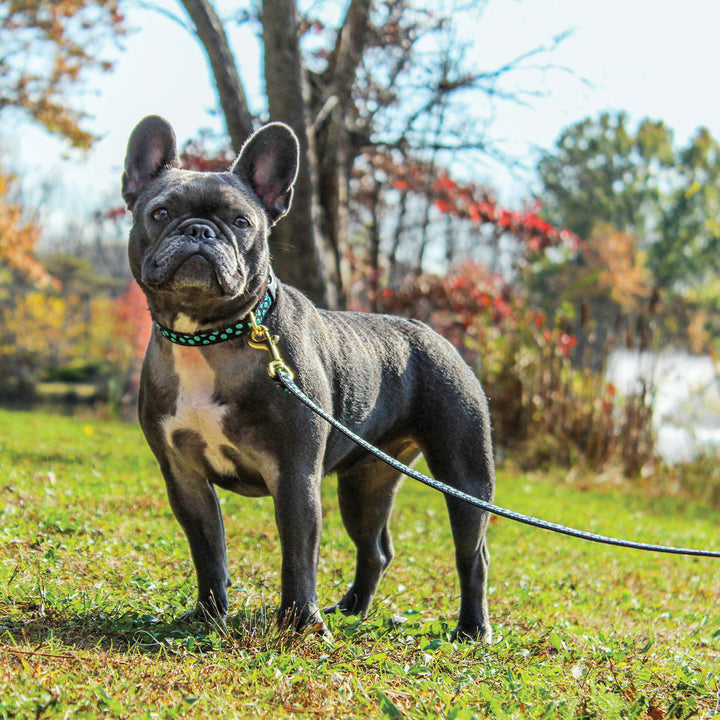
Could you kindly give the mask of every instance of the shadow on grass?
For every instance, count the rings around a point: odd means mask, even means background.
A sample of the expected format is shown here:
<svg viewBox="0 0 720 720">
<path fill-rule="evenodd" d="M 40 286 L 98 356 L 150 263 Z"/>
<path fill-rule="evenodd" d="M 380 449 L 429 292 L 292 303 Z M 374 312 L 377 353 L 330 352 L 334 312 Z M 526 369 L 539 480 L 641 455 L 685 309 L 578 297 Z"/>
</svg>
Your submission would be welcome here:
<svg viewBox="0 0 720 720">
<path fill-rule="evenodd" d="M 92 650 L 129 654 L 161 655 L 168 658 L 213 653 L 233 654 L 295 651 L 321 645 L 327 649 L 334 645 L 334 640 L 321 637 L 312 626 L 300 631 L 277 623 L 275 608 L 267 605 L 244 609 L 222 621 L 182 621 L 179 616 L 169 620 L 133 611 L 113 612 L 105 608 L 93 608 L 82 614 L 42 608 L 35 602 L 14 606 L 15 617 L 0 617 L 0 649 L 33 646 L 35 654 Z M 375 644 L 382 640 L 393 642 L 393 637 L 402 634 L 421 635 L 431 648 L 450 642 L 450 626 L 444 621 L 425 622 L 411 629 L 395 616 L 389 619 L 380 614 L 371 613 L 367 618 L 334 614 L 326 617 L 334 638 L 342 644 L 355 645 Z"/>
<path fill-rule="evenodd" d="M 168 620 L 151 615 L 130 611 L 115 613 L 104 608 L 91 609 L 87 614 L 65 613 L 56 609 L 44 610 L 36 604 L 31 603 L 24 606 L 14 606 L 20 612 L 14 617 L 0 617 L 0 647 L 27 646 L 46 648 L 73 650 L 101 649 L 107 651 L 123 653 L 174 654 L 247 650 L 270 646 L 281 647 L 298 642 L 294 638 L 303 634 L 279 628 L 274 620 L 275 612 L 269 607 L 243 611 L 222 621 L 208 622 L 199 621 L 185 622 L 178 618 Z"/>
</svg>

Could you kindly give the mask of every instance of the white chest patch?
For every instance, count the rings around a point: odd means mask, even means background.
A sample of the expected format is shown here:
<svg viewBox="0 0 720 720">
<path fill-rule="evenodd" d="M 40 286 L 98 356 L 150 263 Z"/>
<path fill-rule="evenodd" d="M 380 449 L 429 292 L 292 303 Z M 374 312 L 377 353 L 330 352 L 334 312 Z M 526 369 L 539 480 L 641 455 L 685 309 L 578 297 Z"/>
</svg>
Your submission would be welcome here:
<svg viewBox="0 0 720 720">
<path fill-rule="evenodd" d="M 162 422 L 163 430 L 167 444 L 173 448 L 173 434 L 177 431 L 188 430 L 198 434 L 205 444 L 205 457 L 214 470 L 221 475 L 232 475 L 236 468 L 223 452 L 222 447 L 231 445 L 223 430 L 223 423 L 228 407 L 215 401 L 213 397 L 215 382 L 215 373 L 203 356 L 199 349 L 174 346 L 173 351 L 175 370 L 179 378 L 179 387 L 175 413 L 164 418 Z"/>
</svg>

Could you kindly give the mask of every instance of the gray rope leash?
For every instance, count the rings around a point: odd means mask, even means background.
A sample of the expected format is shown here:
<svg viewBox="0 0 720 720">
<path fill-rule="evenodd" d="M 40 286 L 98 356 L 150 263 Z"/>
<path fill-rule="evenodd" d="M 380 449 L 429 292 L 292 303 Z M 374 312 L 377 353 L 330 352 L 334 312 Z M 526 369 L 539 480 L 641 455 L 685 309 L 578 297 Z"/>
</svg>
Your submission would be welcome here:
<svg viewBox="0 0 720 720">
<path fill-rule="evenodd" d="M 700 557 L 720 558 L 720 551 L 702 550 L 643 543 L 614 538 L 579 530 L 529 516 L 506 509 L 470 495 L 447 485 L 409 467 L 369 443 L 346 427 L 316 404 L 295 384 L 284 362 L 281 367 L 277 367 L 271 375 L 289 392 L 296 397 L 315 413 L 326 421 L 361 447 L 403 474 L 445 494 L 457 498 L 493 514 L 534 527 L 593 542 L 626 548 L 660 553 Z"/>
</svg>

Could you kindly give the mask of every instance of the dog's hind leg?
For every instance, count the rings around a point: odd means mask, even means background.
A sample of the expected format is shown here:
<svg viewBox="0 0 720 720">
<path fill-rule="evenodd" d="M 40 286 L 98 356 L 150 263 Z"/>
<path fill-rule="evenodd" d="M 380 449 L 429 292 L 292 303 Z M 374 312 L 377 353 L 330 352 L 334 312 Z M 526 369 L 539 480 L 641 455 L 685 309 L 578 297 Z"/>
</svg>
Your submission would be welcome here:
<svg viewBox="0 0 720 720">
<path fill-rule="evenodd" d="M 481 640 L 488 643 L 492 642 L 492 632 L 489 617 L 487 587 L 490 559 L 486 536 L 486 530 L 489 518 L 486 512 L 467 505 L 464 501 L 446 497 L 455 545 L 456 565 L 460 581 L 461 601 L 458 622 L 453 634 L 456 639 Z"/>
<path fill-rule="evenodd" d="M 355 577 L 351 587 L 336 605 L 326 609 L 327 612 L 339 611 L 347 615 L 366 615 L 381 578 L 394 556 L 393 544 L 389 528 L 389 519 L 401 477 L 398 472 L 381 461 L 368 458 L 364 458 L 351 466 L 338 472 L 338 491 L 340 510 L 345 527 L 357 548 Z M 404 451 L 398 447 L 386 449 L 392 454 L 394 449 L 399 455 L 403 462 L 412 462 L 419 453 L 416 447 L 405 444 Z"/>
<path fill-rule="evenodd" d="M 486 538 L 486 532 L 489 521 L 489 513 L 462 500 L 446 496 L 446 500 L 455 548 L 455 558 L 460 584 L 461 601 L 458 622 L 453 634 L 456 639 L 477 639 L 489 643 L 492 639 L 487 596 L 487 584 L 490 558 Z M 472 496 L 491 502 L 494 494 L 494 470 L 488 430 L 471 426 L 435 439 L 423 448 L 429 468 L 436 479 Z"/>
</svg>

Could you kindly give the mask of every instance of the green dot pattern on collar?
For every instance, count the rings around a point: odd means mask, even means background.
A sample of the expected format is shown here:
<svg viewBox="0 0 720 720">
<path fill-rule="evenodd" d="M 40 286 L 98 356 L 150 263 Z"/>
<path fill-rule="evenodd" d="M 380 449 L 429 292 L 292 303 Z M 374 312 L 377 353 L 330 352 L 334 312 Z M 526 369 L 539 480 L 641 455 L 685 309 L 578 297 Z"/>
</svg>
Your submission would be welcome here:
<svg viewBox="0 0 720 720">
<path fill-rule="evenodd" d="M 215 344 L 239 337 L 250 331 L 252 323 L 247 319 L 227 327 L 202 332 L 190 333 L 184 333 L 172 330 L 155 322 L 155 325 L 163 337 L 176 344 L 186 346 L 205 346 Z M 255 309 L 255 314 L 258 324 L 262 323 L 273 302 L 273 295 L 268 291 Z"/>
</svg>

